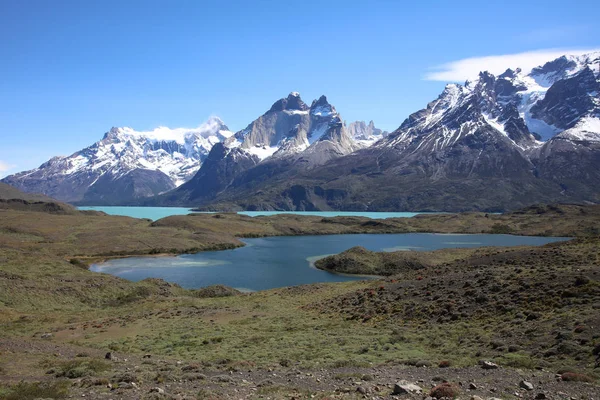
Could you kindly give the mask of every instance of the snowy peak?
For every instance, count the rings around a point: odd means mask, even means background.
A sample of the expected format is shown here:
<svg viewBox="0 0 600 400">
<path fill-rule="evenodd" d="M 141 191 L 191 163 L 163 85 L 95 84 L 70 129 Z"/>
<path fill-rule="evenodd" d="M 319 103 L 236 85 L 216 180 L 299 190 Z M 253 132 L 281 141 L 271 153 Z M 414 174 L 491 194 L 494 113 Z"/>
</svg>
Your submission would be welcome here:
<svg viewBox="0 0 600 400">
<path fill-rule="evenodd" d="M 321 138 L 328 130 L 330 122 L 335 119 L 339 119 L 339 115 L 334 106 L 330 104 L 324 95 L 313 101 L 309 107 L 303 102 L 297 92 L 292 92 L 287 98 L 283 98 L 274 103 L 269 110 L 250 124 L 244 129 L 236 133 L 234 138 L 228 140 L 224 143 L 230 147 L 239 147 L 249 153 L 258 157 L 261 161 L 273 157 L 278 158 L 292 156 L 299 154 Z"/>
<path fill-rule="evenodd" d="M 104 139 L 119 140 L 125 140 L 129 139 L 138 140 L 145 140 L 149 142 L 174 142 L 180 144 L 184 144 L 199 138 L 203 138 L 208 139 L 214 137 L 227 138 L 233 134 L 221 119 L 215 116 L 211 116 L 207 121 L 196 128 L 178 128 L 172 129 L 167 127 L 161 126 L 151 131 L 137 131 L 129 127 L 114 127 L 104 135 Z"/>
<path fill-rule="evenodd" d="M 311 105 L 310 110 L 310 114 L 316 117 L 327 118 L 331 117 L 332 118 L 336 115 L 338 115 L 335 109 L 327 100 L 326 96 L 322 95 L 318 100 L 314 100 Z"/>
<path fill-rule="evenodd" d="M 580 72 L 587 67 L 595 71 L 597 76 L 600 63 L 600 52 L 593 52 L 587 54 L 575 56 L 576 55 L 566 55 L 550 61 L 539 67 L 533 68 L 528 75 L 534 79 L 538 85 L 548 88 L 558 81 L 572 76 Z"/>
<path fill-rule="evenodd" d="M 55 157 L 34 170 L 22 172 L 5 178 L 9 183 L 26 191 L 42 192 L 64 201 L 78 202 L 83 201 L 95 202 L 99 204 L 107 200 L 106 190 L 118 192 L 120 184 L 133 189 L 125 195 L 136 197 L 152 196 L 180 185 L 189 179 L 196 173 L 214 145 L 234 135 L 218 117 L 212 117 L 196 128 L 175 128 L 159 127 L 150 131 L 137 131 L 129 127 L 114 127 L 104 134 L 103 138 L 90 146 L 67 157 Z M 139 179 L 146 182 L 142 184 L 138 183 Z"/>
<path fill-rule="evenodd" d="M 544 97 L 531 107 L 531 113 L 532 117 L 563 130 L 575 126 L 580 118 L 586 115 L 600 112 L 598 92 L 600 92 L 600 85 L 590 68 L 586 66 L 577 74 L 558 81 L 551 86 L 546 92 Z"/>
<path fill-rule="evenodd" d="M 291 92 L 286 98 L 282 98 L 275 102 L 266 114 L 284 111 L 288 111 L 292 112 L 294 111 L 301 112 L 305 112 L 310 108 L 303 101 L 300 96 L 299 92 Z"/>
<path fill-rule="evenodd" d="M 368 147 L 372 145 L 379 140 L 387 136 L 389 133 L 380 129 L 376 128 L 374 122 L 370 120 L 369 124 L 366 124 L 365 121 L 356 121 L 351 123 L 346 126 L 348 133 L 357 143 L 364 147 Z"/>
<path fill-rule="evenodd" d="M 515 147 L 522 151 L 540 147 L 543 143 L 537 140 L 548 140 L 563 131 L 577 126 L 582 118 L 587 118 L 585 137 L 590 140 L 589 128 L 596 125 L 588 122 L 600 113 L 598 94 L 600 90 L 598 78 L 600 73 L 594 73 L 600 66 L 600 52 L 579 56 L 564 56 L 529 71 L 524 71 L 519 68 L 508 69 L 497 77 L 486 71 L 481 72 L 476 79 L 468 80 L 464 85 L 448 84 L 436 100 L 428 104 L 426 108 L 410 115 L 402 124 L 382 145 L 397 148 L 411 148 L 410 143 L 417 143 L 421 150 L 438 151 L 449 146 L 459 145 L 467 137 L 481 131 L 483 125 L 496 136 L 496 140 L 509 139 Z M 574 136 L 572 130 L 568 137 Z"/>
</svg>

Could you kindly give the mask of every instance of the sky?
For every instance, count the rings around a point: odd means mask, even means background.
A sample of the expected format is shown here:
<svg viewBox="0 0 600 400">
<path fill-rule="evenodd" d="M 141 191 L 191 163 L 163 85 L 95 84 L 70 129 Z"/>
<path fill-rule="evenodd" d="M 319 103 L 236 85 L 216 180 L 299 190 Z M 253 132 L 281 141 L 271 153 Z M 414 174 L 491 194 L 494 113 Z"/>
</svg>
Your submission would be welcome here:
<svg viewBox="0 0 600 400">
<path fill-rule="evenodd" d="M 498 73 L 511 66 L 535 65 L 553 55 L 600 48 L 598 29 L 599 1 L 505 1 L 500 4 L 480 1 L 430 1 L 426 2 L 376 1 L 235 1 L 37 0 L 0 0 L 0 177 L 37 166 L 55 155 L 69 155 L 99 140 L 112 126 L 128 126 L 140 131 L 159 127 L 197 127 L 211 115 L 219 116 L 234 131 L 240 130 L 292 91 L 299 91 L 307 104 L 324 93 L 346 121 L 373 120 L 378 127 L 392 131 L 409 115 L 437 97 L 447 82 L 461 81 L 483 69 Z"/>
</svg>

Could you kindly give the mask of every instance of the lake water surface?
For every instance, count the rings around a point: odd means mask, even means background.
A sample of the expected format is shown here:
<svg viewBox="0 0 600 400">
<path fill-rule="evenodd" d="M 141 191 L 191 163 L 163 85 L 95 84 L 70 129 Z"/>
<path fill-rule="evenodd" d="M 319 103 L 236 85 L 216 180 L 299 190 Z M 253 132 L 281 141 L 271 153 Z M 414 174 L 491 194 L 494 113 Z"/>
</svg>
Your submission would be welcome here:
<svg viewBox="0 0 600 400">
<path fill-rule="evenodd" d="M 197 288 L 215 284 L 220 284 L 251 291 L 319 282 L 333 282 L 355 280 L 365 278 L 340 275 L 318 270 L 310 265 L 313 261 L 325 255 L 338 253 L 358 245 L 374 251 L 423 250 L 432 250 L 444 248 L 495 246 L 539 245 L 567 239 L 565 238 L 531 237 L 507 235 L 396 234 L 353 234 L 341 235 L 274 237 L 254 239 L 243 239 L 247 246 L 231 250 L 204 252 L 174 257 L 138 257 L 112 260 L 91 266 L 93 271 L 109 273 L 129 280 L 136 281 L 148 278 L 161 278 L 188 288 Z"/>
<path fill-rule="evenodd" d="M 80 206 L 79 210 L 89 210 L 102 211 L 110 215 L 119 215 L 137 218 L 148 218 L 152 220 L 156 220 L 173 215 L 186 215 L 193 212 L 190 208 L 172 207 L 146 207 L 112 206 Z M 325 217 L 344 216 L 361 216 L 376 219 L 413 217 L 419 213 L 403 212 L 354 212 L 338 211 L 316 212 L 276 211 L 244 211 L 237 214 L 252 216 L 265 216 L 282 214 L 308 215 Z"/>
</svg>

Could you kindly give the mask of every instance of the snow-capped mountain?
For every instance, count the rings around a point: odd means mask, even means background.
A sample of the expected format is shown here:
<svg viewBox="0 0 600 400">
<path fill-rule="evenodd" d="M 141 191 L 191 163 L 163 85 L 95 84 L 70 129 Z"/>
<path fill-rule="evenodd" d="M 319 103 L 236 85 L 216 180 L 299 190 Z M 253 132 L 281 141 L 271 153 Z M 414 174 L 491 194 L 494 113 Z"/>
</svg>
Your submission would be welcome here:
<svg viewBox="0 0 600 400">
<path fill-rule="evenodd" d="M 193 184 L 193 194 L 201 197 L 222 189 L 244 171 L 258 164 L 274 161 L 300 164 L 306 167 L 319 165 L 374 143 L 381 133 L 372 123 L 361 132 L 360 140 L 354 140 L 341 123 L 340 115 L 324 95 L 307 106 L 296 91 L 275 102 L 268 111 L 237 133 L 231 132 L 219 118 L 213 117 L 195 129 L 159 127 L 151 131 L 137 131 L 131 128 L 112 128 L 100 141 L 67 157 L 55 157 L 38 168 L 6 177 L 3 181 L 26 191 L 43 193 L 61 200 L 83 204 L 132 204 L 179 187 L 194 177 L 193 182 L 181 189 L 185 191 Z M 208 157 L 209 163 L 201 170 L 202 165 Z"/>
<path fill-rule="evenodd" d="M 308 106 L 296 91 L 275 102 L 270 109 L 234 135 L 216 118 L 208 122 L 208 128 L 193 130 L 156 130 L 152 132 L 135 132 L 125 128 L 113 129 L 99 142 L 69 157 L 55 158 L 37 169 L 8 177 L 4 181 L 26 190 L 45 193 L 63 200 L 118 204 L 172 190 L 155 198 L 137 202 L 149 205 L 191 205 L 213 209 L 372 210 L 507 210 L 541 202 L 600 202 L 600 52 L 580 56 L 564 56 L 531 70 L 509 69 L 497 76 L 485 71 L 463 84 L 449 83 L 440 95 L 423 109 L 411 114 L 393 133 L 380 132 L 372 123 L 356 122 L 345 124 L 336 109 L 323 95 Z"/>
<path fill-rule="evenodd" d="M 599 113 L 598 94 L 598 68 L 600 60 L 600 52 L 582 56 L 565 56 L 530 71 L 508 70 L 497 77 L 487 72 L 481 72 L 477 78 L 462 85 L 449 84 L 438 98 L 425 108 L 411 115 L 381 146 L 409 148 L 413 145 L 436 151 L 452 146 L 468 135 L 473 135 L 485 128 L 491 128 L 494 135 L 500 134 L 522 150 L 538 147 L 559 133 L 569 130 L 568 135 L 574 137 L 585 133 L 586 129 L 596 121 Z M 584 119 L 588 122 L 578 127 Z"/>
<path fill-rule="evenodd" d="M 216 196 L 199 202 L 209 208 L 281 209 L 418 210 L 506 210 L 541 202 L 585 201 L 600 202 L 600 52 L 581 56 L 564 56 L 528 71 L 514 67 L 497 76 L 484 71 L 464 84 L 448 84 L 437 99 L 405 119 L 398 129 L 366 148 L 360 148 L 364 127 L 357 124 L 345 126 L 341 123 L 340 137 L 349 137 L 351 145 L 346 152 L 323 160 L 310 168 L 303 168 L 298 162 L 276 163 L 266 160 L 246 170 L 220 189 Z M 306 113 L 306 106 L 296 105 L 295 112 Z M 302 154 L 311 152 L 309 146 Z"/>
<path fill-rule="evenodd" d="M 252 182 L 266 179 L 283 170 L 314 168 L 331 160 L 351 153 L 375 142 L 367 137 L 363 144 L 355 140 L 348 132 L 334 106 L 330 104 L 324 95 L 313 101 L 310 107 L 302 100 L 298 92 L 292 92 L 287 97 L 277 100 L 270 109 L 251 123 L 245 128 L 213 148 L 208 158 L 210 162 L 205 163 L 192 179 L 168 195 L 163 197 L 162 202 L 167 204 L 198 201 L 215 197 L 218 193 L 238 185 L 252 185 Z M 374 127 L 370 133 L 373 137 L 381 132 Z M 251 171 L 250 175 L 246 175 L 246 171 Z"/>
<path fill-rule="evenodd" d="M 356 121 L 347 125 L 346 128 L 349 134 L 355 141 L 364 146 L 368 147 L 389 134 L 389 132 L 376 128 L 373 121 L 371 121 L 367 124 L 363 121 Z"/>
<path fill-rule="evenodd" d="M 303 152 L 323 138 L 329 129 L 331 122 L 339 119 L 339 115 L 335 108 L 327 100 L 325 96 L 313 101 L 310 107 L 302 100 L 298 92 L 291 92 L 287 98 L 283 98 L 274 103 L 268 111 L 250 124 L 244 129 L 236 133 L 233 139 L 225 142 L 229 148 L 238 147 L 249 153 L 258 157 L 261 161 L 272 156 L 279 158 Z M 349 147 L 343 152 L 352 151 Z"/>
<path fill-rule="evenodd" d="M 159 127 L 151 131 L 137 131 L 131 128 L 113 128 L 99 141 L 90 146 L 67 157 L 55 157 L 35 169 L 6 177 L 3 181 L 25 191 L 32 192 L 40 192 L 64 201 L 92 203 L 97 204 L 126 202 L 136 198 L 153 196 L 177 187 L 192 177 L 215 144 L 230 138 L 233 134 L 219 118 L 212 117 L 207 121 L 195 129 Z"/>
</svg>

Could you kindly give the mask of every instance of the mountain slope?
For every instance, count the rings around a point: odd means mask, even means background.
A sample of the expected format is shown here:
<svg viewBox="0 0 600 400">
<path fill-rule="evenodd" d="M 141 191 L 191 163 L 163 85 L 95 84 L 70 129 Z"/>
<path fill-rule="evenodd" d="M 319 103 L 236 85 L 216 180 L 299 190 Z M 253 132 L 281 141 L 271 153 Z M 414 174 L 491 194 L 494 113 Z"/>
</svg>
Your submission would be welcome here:
<svg viewBox="0 0 600 400">
<path fill-rule="evenodd" d="M 214 209 L 224 208 L 263 209 L 430 210 L 446 211 L 477 210 L 495 211 L 513 209 L 535 203 L 559 201 L 600 202 L 600 140 L 599 79 L 600 52 L 582 56 L 565 56 L 530 71 L 510 69 L 498 76 L 485 72 L 464 85 L 448 84 L 442 94 L 425 108 L 410 115 L 397 130 L 376 142 L 373 146 L 331 159 L 311 169 L 290 169 L 273 176 L 232 185 L 203 207 Z M 252 177 L 257 166 L 244 173 L 243 177 Z"/>
<path fill-rule="evenodd" d="M 232 134 L 220 119 L 213 117 L 196 129 L 170 129 L 162 127 L 148 132 L 139 132 L 129 128 L 113 128 L 105 134 L 102 140 L 68 157 L 55 157 L 35 169 L 6 177 L 3 181 L 27 192 L 40 192 L 64 201 L 92 204 L 123 204 L 139 198 L 150 197 L 175 188 L 193 176 L 214 144 L 230 138 Z"/>
<path fill-rule="evenodd" d="M 374 143 L 373 137 L 381 134 L 371 122 L 372 129 L 370 136 L 365 138 L 365 143 L 361 143 L 353 138 L 347 130 L 334 106 L 330 104 L 325 96 L 313 101 L 309 108 L 297 92 L 292 92 L 288 96 L 275 102 L 268 111 L 219 146 L 215 146 L 198 172 L 191 180 L 169 193 L 155 200 L 150 200 L 143 204 L 156 204 L 171 205 L 178 204 L 195 205 L 199 203 L 211 201 L 220 195 L 245 188 L 251 190 L 256 185 L 300 171 L 312 169 Z"/>
<path fill-rule="evenodd" d="M 79 212 L 76 209 L 70 205 L 58 202 L 57 200 L 51 198 L 40 194 L 23 192 L 9 185 L 0 182 L 0 210 L 34 211 L 39 212 L 43 212 L 55 214 L 75 214 Z"/>
<path fill-rule="evenodd" d="M 50 202 L 55 200 L 47 196 L 41 194 L 31 193 L 26 193 L 21 191 L 14 187 L 4 183 L 0 182 L 0 200 L 9 200 L 14 199 L 23 200 L 31 202 L 39 201 L 44 202 Z"/>
</svg>

